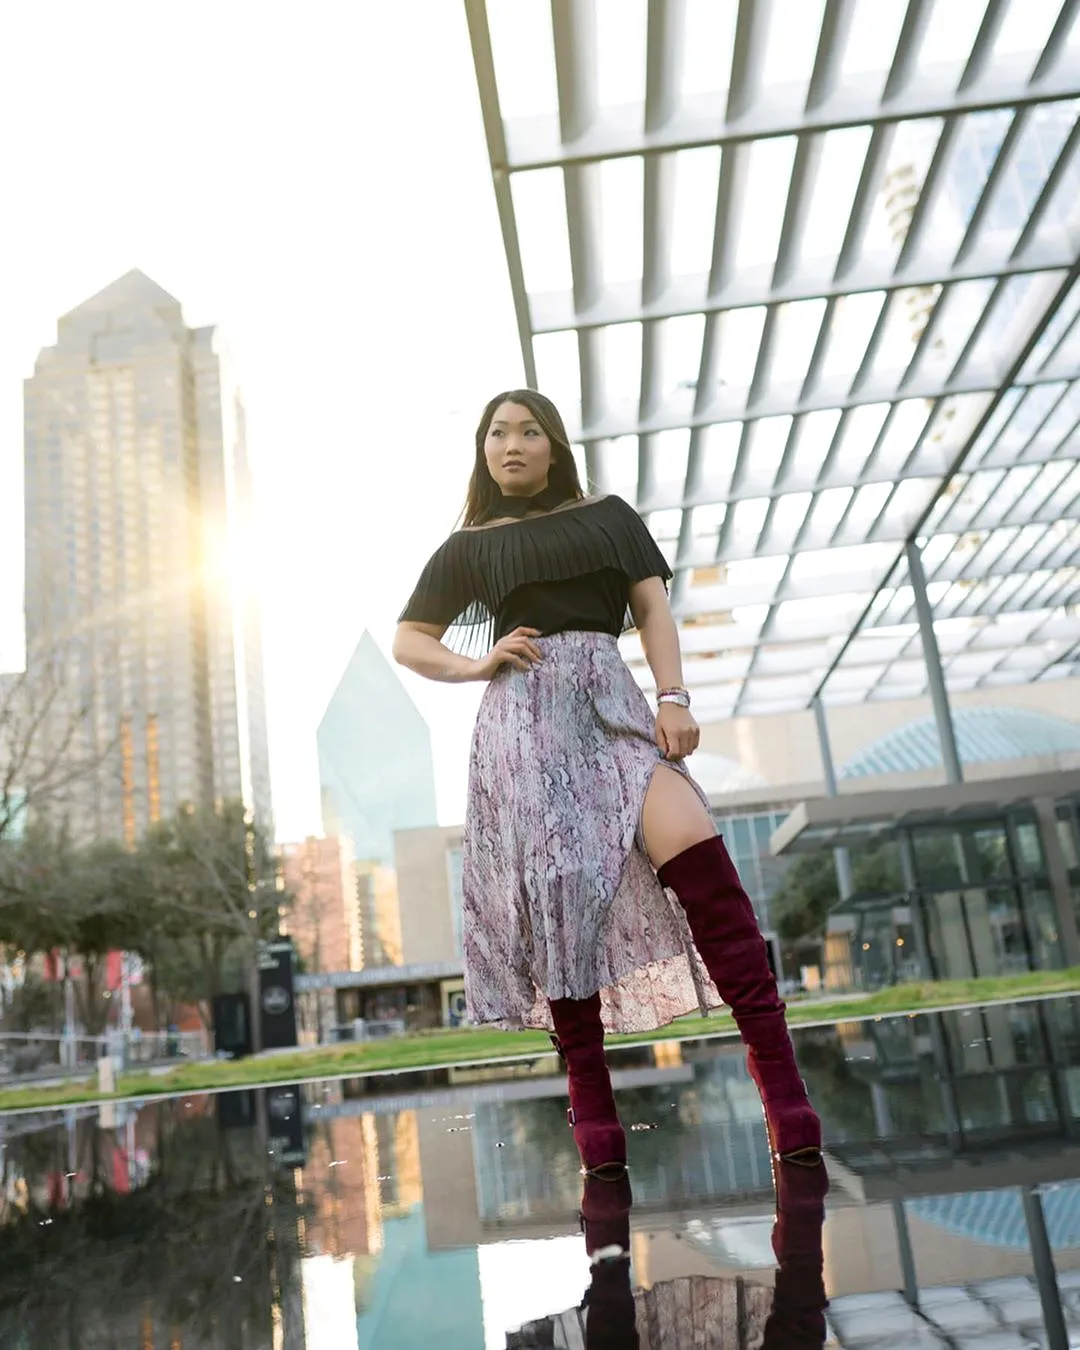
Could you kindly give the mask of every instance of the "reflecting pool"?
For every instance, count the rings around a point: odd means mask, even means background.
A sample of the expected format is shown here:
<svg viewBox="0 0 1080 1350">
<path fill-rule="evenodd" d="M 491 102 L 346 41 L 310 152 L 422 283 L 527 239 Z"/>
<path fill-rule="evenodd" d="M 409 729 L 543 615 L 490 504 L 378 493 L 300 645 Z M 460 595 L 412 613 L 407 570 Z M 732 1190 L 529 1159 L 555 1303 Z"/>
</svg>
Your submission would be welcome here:
<svg viewBox="0 0 1080 1350">
<path fill-rule="evenodd" d="M 862 1347 L 1007 1347 L 1080 1345 L 1080 998 L 1061 998 L 800 1030 L 798 1059 L 825 1124 L 830 1185 L 823 1218 L 818 1175 L 780 1177 L 780 1220 L 758 1100 L 736 1041 L 711 1039 L 617 1050 L 611 1055 L 621 1115 L 630 1130 L 631 1186 L 592 1183 L 585 1193 L 565 1115 L 564 1083 L 554 1055 L 511 1064 L 386 1075 L 0 1117 L 3 1181 L 0 1220 L 0 1346 L 9 1350 L 391 1350 L 521 1350 L 525 1347 Z"/>
</svg>

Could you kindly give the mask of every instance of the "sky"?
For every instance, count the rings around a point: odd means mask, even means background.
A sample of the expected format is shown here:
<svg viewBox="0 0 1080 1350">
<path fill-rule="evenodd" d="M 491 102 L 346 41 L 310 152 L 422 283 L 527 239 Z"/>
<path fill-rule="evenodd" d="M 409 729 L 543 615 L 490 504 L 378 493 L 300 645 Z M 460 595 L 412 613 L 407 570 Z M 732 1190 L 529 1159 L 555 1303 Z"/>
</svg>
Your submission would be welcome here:
<svg viewBox="0 0 1080 1350">
<path fill-rule="evenodd" d="M 320 831 L 314 732 L 327 701 L 365 626 L 388 652 L 398 614 L 424 561 L 455 524 L 470 470 L 474 424 L 491 393 L 522 382 L 522 369 L 462 6 L 457 0 L 311 0 L 302 8 L 257 0 L 42 2 L 3 8 L 0 56 L 0 181 L 12 186 L 0 275 L 0 670 L 18 661 L 22 622 L 22 386 L 41 347 L 55 342 L 56 318 L 135 266 L 181 300 L 189 325 L 221 324 L 242 383 L 260 518 L 259 540 L 275 813 L 282 840 Z M 440 817 L 450 823 L 463 816 L 467 744 L 480 687 L 433 685 L 401 672 L 433 731 Z"/>
</svg>

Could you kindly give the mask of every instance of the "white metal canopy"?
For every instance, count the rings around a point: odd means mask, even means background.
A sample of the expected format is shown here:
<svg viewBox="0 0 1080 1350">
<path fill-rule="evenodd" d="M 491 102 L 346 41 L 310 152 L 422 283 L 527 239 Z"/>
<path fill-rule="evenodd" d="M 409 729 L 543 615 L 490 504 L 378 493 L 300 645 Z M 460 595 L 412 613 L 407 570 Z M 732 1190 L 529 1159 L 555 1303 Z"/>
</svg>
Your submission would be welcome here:
<svg viewBox="0 0 1080 1350">
<path fill-rule="evenodd" d="M 1080 0 L 464 0 L 527 376 L 563 408 L 593 486 L 625 495 L 643 513 L 676 572 L 672 593 L 697 709 L 710 718 L 804 709 L 818 694 L 828 704 L 922 694 L 927 686 L 905 546 L 918 540 L 948 689 L 1055 679 L 1080 672 Z M 627 639 L 628 659 L 642 662 L 637 640 Z"/>
</svg>

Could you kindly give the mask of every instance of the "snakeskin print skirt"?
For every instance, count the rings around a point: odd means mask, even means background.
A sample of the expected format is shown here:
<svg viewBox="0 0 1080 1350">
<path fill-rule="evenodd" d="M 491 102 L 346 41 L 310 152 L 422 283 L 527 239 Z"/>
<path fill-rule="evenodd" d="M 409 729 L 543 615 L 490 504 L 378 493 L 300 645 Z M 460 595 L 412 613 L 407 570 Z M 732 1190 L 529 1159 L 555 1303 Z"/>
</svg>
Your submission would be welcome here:
<svg viewBox="0 0 1080 1350">
<path fill-rule="evenodd" d="M 570 632 L 539 640 L 545 660 L 525 673 L 505 667 L 484 692 L 473 737 L 463 857 L 463 946 L 467 1008 L 472 1021 L 515 1029 L 552 1027 L 547 999 L 585 999 L 600 991 L 605 1028 L 622 1033 L 658 1028 L 689 1012 L 719 1006 L 721 1001 L 696 952 L 681 905 L 660 884 L 643 848 L 639 818 L 652 775 L 664 761 L 655 743 L 653 714 L 611 635 Z"/>
</svg>

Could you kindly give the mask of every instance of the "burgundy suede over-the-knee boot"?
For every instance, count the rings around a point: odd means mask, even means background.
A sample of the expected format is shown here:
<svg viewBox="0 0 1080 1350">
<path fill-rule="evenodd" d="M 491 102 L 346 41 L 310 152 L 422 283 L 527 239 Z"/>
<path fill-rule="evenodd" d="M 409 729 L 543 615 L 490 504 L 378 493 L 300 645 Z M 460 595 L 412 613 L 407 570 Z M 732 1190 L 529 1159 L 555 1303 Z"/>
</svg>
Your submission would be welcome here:
<svg viewBox="0 0 1080 1350">
<path fill-rule="evenodd" d="M 778 1158 L 815 1167 L 821 1162 L 821 1127 L 797 1067 L 782 1002 L 753 909 L 721 837 L 716 836 L 688 848 L 658 869 L 661 883 L 675 892 L 686 913 L 694 942 L 722 998 L 731 1010 L 747 1050 L 747 1065 L 761 1095 L 772 1152 Z"/>
<path fill-rule="evenodd" d="M 584 1173 L 600 1176 L 619 1176 L 626 1170 L 626 1136 L 618 1118 L 609 1072 L 604 1052 L 600 997 L 598 993 L 585 1000 L 562 999 L 549 1001 L 555 1033 L 553 1038 L 566 1065 L 570 1103 L 568 1118 L 582 1161 Z"/>
</svg>

